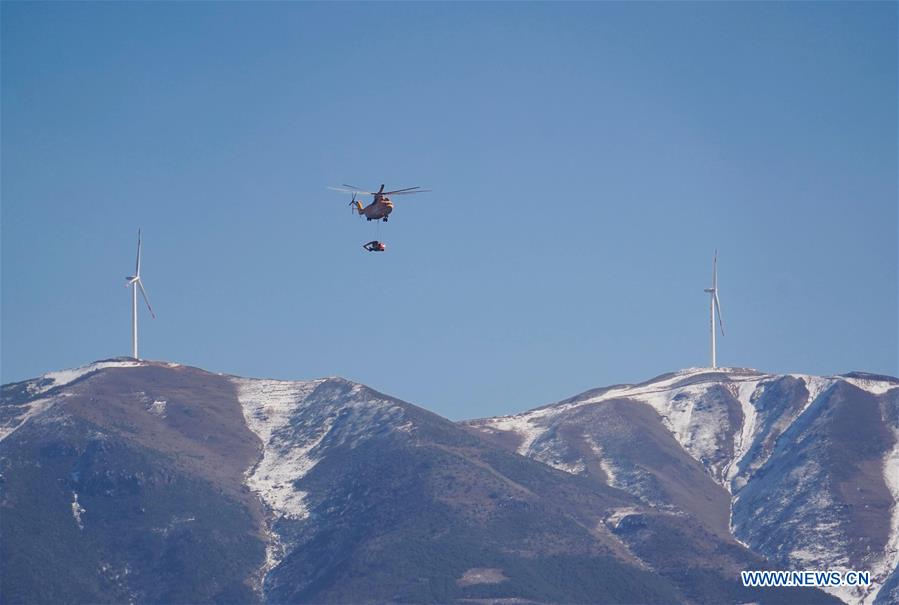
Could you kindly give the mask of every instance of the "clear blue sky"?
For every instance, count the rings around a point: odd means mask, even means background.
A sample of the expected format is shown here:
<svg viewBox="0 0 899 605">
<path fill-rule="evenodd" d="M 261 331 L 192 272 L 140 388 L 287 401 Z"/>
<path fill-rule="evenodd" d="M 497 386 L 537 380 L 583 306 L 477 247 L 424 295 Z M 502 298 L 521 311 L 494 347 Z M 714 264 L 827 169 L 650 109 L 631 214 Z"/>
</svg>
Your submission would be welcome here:
<svg viewBox="0 0 899 605">
<path fill-rule="evenodd" d="M 341 374 L 455 419 L 506 413 L 554 401 L 594 386 L 647 379 L 661 372 L 708 364 L 708 287 L 713 249 L 720 249 L 720 291 L 727 335 L 720 340 L 719 363 L 776 372 L 837 373 L 856 369 L 897 375 L 897 7 L 896 3 L 600 4 L 2 3 L 2 381 L 7 382 L 130 352 L 130 296 L 123 279 L 132 269 L 137 227 L 145 231 L 143 277 L 159 319 L 141 313 L 141 355 L 228 373 L 296 379 Z M 377 229 L 350 215 L 346 197 L 325 188 L 343 182 L 373 187 L 427 186 L 433 193 L 399 198 L 391 221 L 379 229 L 389 252 L 367 255 L 360 247 Z"/>
</svg>

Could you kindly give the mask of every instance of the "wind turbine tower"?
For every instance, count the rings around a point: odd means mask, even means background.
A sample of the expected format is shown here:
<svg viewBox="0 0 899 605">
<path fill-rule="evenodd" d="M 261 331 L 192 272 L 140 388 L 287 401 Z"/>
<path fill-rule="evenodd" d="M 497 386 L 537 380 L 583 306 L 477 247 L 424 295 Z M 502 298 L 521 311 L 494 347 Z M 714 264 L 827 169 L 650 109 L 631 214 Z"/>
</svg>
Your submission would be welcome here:
<svg viewBox="0 0 899 605">
<path fill-rule="evenodd" d="M 711 288 L 704 289 L 705 292 L 710 294 L 710 324 L 711 346 L 711 368 L 717 368 L 716 341 L 716 335 L 715 318 L 717 314 L 719 324 L 722 336 L 724 335 L 723 321 L 721 315 L 720 302 L 718 294 L 717 277 L 717 250 L 715 250 L 713 265 L 713 275 Z"/>
<path fill-rule="evenodd" d="M 155 315 L 149 302 L 147 294 L 142 283 L 140 275 L 141 259 L 141 232 L 139 228 L 138 234 L 138 238 L 136 268 L 134 275 L 126 277 L 126 287 L 131 287 L 132 291 L 132 357 L 139 360 L 138 351 L 138 287 L 152 316 L 155 320 Z"/>
</svg>

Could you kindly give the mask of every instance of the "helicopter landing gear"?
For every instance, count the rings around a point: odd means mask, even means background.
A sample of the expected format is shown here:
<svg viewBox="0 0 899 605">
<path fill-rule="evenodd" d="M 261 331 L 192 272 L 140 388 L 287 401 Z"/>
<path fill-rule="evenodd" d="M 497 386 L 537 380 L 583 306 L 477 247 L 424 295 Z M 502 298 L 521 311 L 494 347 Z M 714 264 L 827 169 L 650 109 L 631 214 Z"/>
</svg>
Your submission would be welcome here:
<svg viewBox="0 0 899 605">
<path fill-rule="evenodd" d="M 383 220 L 385 222 L 389 221 L 388 220 L 388 217 L 384 217 Z"/>
</svg>

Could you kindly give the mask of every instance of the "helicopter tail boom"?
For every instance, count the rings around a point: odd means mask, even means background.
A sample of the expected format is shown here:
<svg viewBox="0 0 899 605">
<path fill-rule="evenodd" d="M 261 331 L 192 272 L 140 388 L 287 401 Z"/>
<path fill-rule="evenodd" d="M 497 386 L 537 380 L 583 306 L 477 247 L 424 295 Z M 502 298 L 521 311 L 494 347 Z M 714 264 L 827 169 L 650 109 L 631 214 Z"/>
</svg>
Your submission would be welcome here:
<svg viewBox="0 0 899 605">
<path fill-rule="evenodd" d="M 348 204 L 360 215 L 364 214 L 364 209 L 361 203 L 356 198 L 356 194 L 354 192 L 351 202 Z"/>
</svg>

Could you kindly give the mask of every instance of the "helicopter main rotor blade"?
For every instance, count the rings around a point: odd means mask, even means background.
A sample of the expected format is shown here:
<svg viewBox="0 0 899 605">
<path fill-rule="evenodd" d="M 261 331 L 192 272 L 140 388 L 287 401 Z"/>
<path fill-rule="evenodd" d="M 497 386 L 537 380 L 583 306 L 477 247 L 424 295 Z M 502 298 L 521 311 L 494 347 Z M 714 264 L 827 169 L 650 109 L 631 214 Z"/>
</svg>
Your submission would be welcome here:
<svg viewBox="0 0 899 605">
<path fill-rule="evenodd" d="M 355 188 L 340 187 L 336 187 L 328 186 L 327 188 L 332 190 L 341 192 L 346 193 L 357 194 L 359 193 L 367 195 L 374 195 L 374 193 L 367 191 Z"/>
<path fill-rule="evenodd" d="M 367 191 L 352 185 L 346 184 L 342 184 L 342 186 L 350 189 L 353 191 L 370 195 L 375 195 L 375 192 Z"/>
<path fill-rule="evenodd" d="M 386 196 L 393 195 L 399 195 L 429 192 L 432 190 L 428 189 L 422 189 L 419 187 L 413 187 L 411 188 L 403 189 L 382 193 Z"/>
</svg>

